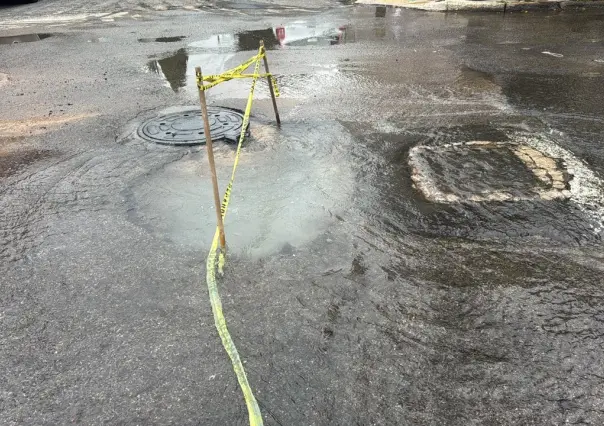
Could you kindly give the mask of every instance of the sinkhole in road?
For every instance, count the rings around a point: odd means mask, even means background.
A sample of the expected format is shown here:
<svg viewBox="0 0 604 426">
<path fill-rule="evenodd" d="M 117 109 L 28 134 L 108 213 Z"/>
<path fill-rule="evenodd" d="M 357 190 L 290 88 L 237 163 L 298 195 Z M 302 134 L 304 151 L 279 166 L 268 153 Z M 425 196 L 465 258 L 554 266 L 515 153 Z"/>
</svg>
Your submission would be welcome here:
<svg viewBox="0 0 604 426">
<path fill-rule="evenodd" d="M 439 203 L 506 201 L 519 201 L 537 199 L 552 200 L 569 198 L 571 194 L 569 190 L 572 177 L 568 172 L 563 161 L 549 156 L 529 146 L 511 142 L 473 141 L 469 142 L 448 144 L 439 146 L 416 146 L 409 151 L 409 164 L 412 169 L 412 179 L 415 186 L 428 201 Z"/>
<path fill-rule="evenodd" d="M 201 110 L 198 108 L 166 114 L 151 118 L 140 125 L 137 131 L 138 136 L 145 140 L 165 145 L 186 146 L 205 144 L 206 138 L 203 120 L 201 116 Z M 223 140 L 227 142 L 237 142 L 243 125 L 243 114 L 239 111 L 226 107 L 208 107 L 208 113 L 212 140 Z"/>
</svg>

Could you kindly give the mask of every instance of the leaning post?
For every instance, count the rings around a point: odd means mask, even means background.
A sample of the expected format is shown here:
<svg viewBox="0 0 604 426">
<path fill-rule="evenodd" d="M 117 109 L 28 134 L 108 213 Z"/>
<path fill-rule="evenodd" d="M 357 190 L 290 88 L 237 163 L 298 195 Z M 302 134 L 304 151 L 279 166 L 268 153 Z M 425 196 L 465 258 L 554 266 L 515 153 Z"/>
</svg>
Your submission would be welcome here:
<svg viewBox="0 0 604 426">
<path fill-rule="evenodd" d="M 275 114 L 276 118 L 277 125 L 280 126 L 281 124 L 280 118 L 277 106 L 276 98 L 272 82 L 270 76 L 267 76 L 267 80 L 271 96 Z M 264 65 L 266 73 L 269 74 L 270 72 L 264 43 L 261 39 L 260 44 L 261 51 L 263 54 Z"/>
<path fill-rule="evenodd" d="M 217 225 L 219 230 L 220 246 L 223 253 L 226 253 L 226 243 L 224 225 L 221 209 L 220 195 L 219 193 L 218 182 L 214 158 L 212 141 L 206 100 L 205 91 L 198 87 L 200 101 L 203 121 L 204 121 L 204 131 L 206 139 L 206 146 L 212 181 L 213 186 L 214 198 L 217 220 Z M 201 84 L 203 84 L 203 78 L 200 67 L 196 67 L 195 69 L 197 80 Z"/>
</svg>

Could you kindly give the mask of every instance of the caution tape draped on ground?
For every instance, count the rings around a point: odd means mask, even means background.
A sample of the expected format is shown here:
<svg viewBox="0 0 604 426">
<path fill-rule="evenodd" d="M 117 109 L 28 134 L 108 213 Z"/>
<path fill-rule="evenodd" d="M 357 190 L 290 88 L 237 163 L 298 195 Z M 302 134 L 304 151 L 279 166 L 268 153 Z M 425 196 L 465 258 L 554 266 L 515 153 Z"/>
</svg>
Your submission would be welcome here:
<svg viewBox="0 0 604 426">
<path fill-rule="evenodd" d="M 262 426 L 263 422 L 260 410 L 249 383 L 237 349 L 229 333 L 223 311 L 216 278 L 216 268 L 221 272 L 225 262 L 225 254 L 219 250 L 219 230 L 217 227 L 206 262 L 206 277 L 209 295 L 216 327 L 220 336 L 223 345 L 230 358 L 247 406 L 250 426 Z M 252 78 L 252 83 L 245 111 L 231 176 L 224 195 L 221 206 L 221 214 L 224 221 L 227 213 L 242 146 L 249 122 L 255 87 L 258 77 L 270 77 L 277 95 L 275 78 L 269 74 L 259 74 L 260 60 L 264 58 L 265 53 L 264 48 L 260 48 L 259 53 L 255 56 L 241 65 L 220 75 L 204 77 L 204 81 L 210 81 L 209 85 L 204 85 L 198 76 L 198 84 L 199 90 L 205 90 L 216 85 L 234 78 Z M 254 73 L 246 75 L 242 73 L 255 62 Z"/>
</svg>

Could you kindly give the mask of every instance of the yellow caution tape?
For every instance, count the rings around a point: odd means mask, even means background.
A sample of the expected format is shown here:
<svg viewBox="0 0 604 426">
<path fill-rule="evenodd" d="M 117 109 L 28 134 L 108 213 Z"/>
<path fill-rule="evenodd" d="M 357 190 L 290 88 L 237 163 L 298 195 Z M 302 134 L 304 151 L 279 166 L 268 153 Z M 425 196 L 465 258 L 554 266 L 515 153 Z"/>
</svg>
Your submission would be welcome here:
<svg viewBox="0 0 604 426">
<path fill-rule="evenodd" d="M 226 76 L 240 74 L 256 62 L 265 57 L 264 53 L 259 53 L 242 64 L 234 68 L 217 75 L 209 75 L 204 77 L 204 81 L 212 82 L 216 80 L 220 79 Z"/>
<path fill-rule="evenodd" d="M 255 78 L 253 79 L 268 77 L 271 81 L 274 90 L 275 96 L 279 97 L 280 93 L 277 84 L 276 78 L 270 73 L 259 74 L 259 69 L 257 66 L 253 74 L 244 74 L 243 72 L 253 64 L 255 63 L 258 65 L 260 60 L 266 58 L 266 52 L 264 47 L 261 47 L 258 54 L 248 60 L 242 64 L 234 68 L 217 75 L 211 75 L 200 77 L 198 74 L 197 79 L 198 90 L 205 91 L 219 84 L 233 79 L 244 78 Z M 204 84 L 204 82 L 208 82 L 208 84 Z"/>
<path fill-rule="evenodd" d="M 225 253 L 219 250 L 219 230 L 217 227 L 206 263 L 206 276 L 209 295 L 216 327 L 224 347 L 231 360 L 238 381 L 243 393 L 248 412 L 250 426 L 262 426 L 263 422 L 260 410 L 249 383 L 237 349 L 229 333 L 223 311 L 216 278 L 216 267 L 221 274 L 225 261 Z M 255 61 L 254 74 L 248 76 L 253 79 L 247 103 L 233 167 L 231 177 L 226 189 L 221 206 L 221 214 L 224 221 L 226 216 L 243 142 L 249 122 L 254 92 L 257 79 L 266 75 L 259 74 L 260 61 L 264 56 L 264 51 L 261 47 L 258 55 L 236 68 L 213 78 L 214 85 L 226 80 L 224 76 L 229 73 L 233 74 L 236 69 L 239 75 Z M 243 78 L 230 76 L 230 78 Z M 199 86 L 200 90 L 206 90 Z"/>
</svg>

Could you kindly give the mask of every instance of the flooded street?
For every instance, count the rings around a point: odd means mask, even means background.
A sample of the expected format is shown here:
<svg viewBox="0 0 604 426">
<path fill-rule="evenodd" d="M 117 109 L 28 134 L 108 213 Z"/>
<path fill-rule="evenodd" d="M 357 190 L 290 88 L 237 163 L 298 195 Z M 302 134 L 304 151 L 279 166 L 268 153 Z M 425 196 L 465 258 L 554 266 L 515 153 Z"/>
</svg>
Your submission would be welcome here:
<svg viewBox="0 0 604 426">
<path fill-rule="evenodd" d="M 170 132 L 198 131 L 179 116 L 199 108 L 194 68 L 200 65 L 206 76 L 234 67 L 254 55 L 263 39 L 280 89 L 281 128 L 276 128 L 267 83 L 259 80 L 248 138 L 242 152 L 226 224 L 229 261 L 219 284 L 225 315 L 266 425 L 604 425 L 604 248 L 604 12 L 491 14 L 433 13 L 316 0 L 300 8 L 295 2 L 93 2 L 88 6 L 50 0 L 18 8 L 0 9 L 0 88 L 3 113 L 0 122 L 0 346 L 0 424 L 129 424 L 248 425 L 247 411 L 235 375 L 215 329 L 206 286 L 205 261 L 216 225 L 205 146 L 172 146 L 145 140 L 142 124 L 154 118 Z M 207 91 L 210 106 L 244 109 L 250 80 L 234 80 Z M 236 152 L 233 142 L 215 143 L 219 182 L 224 190 Z"/>
</svg>

